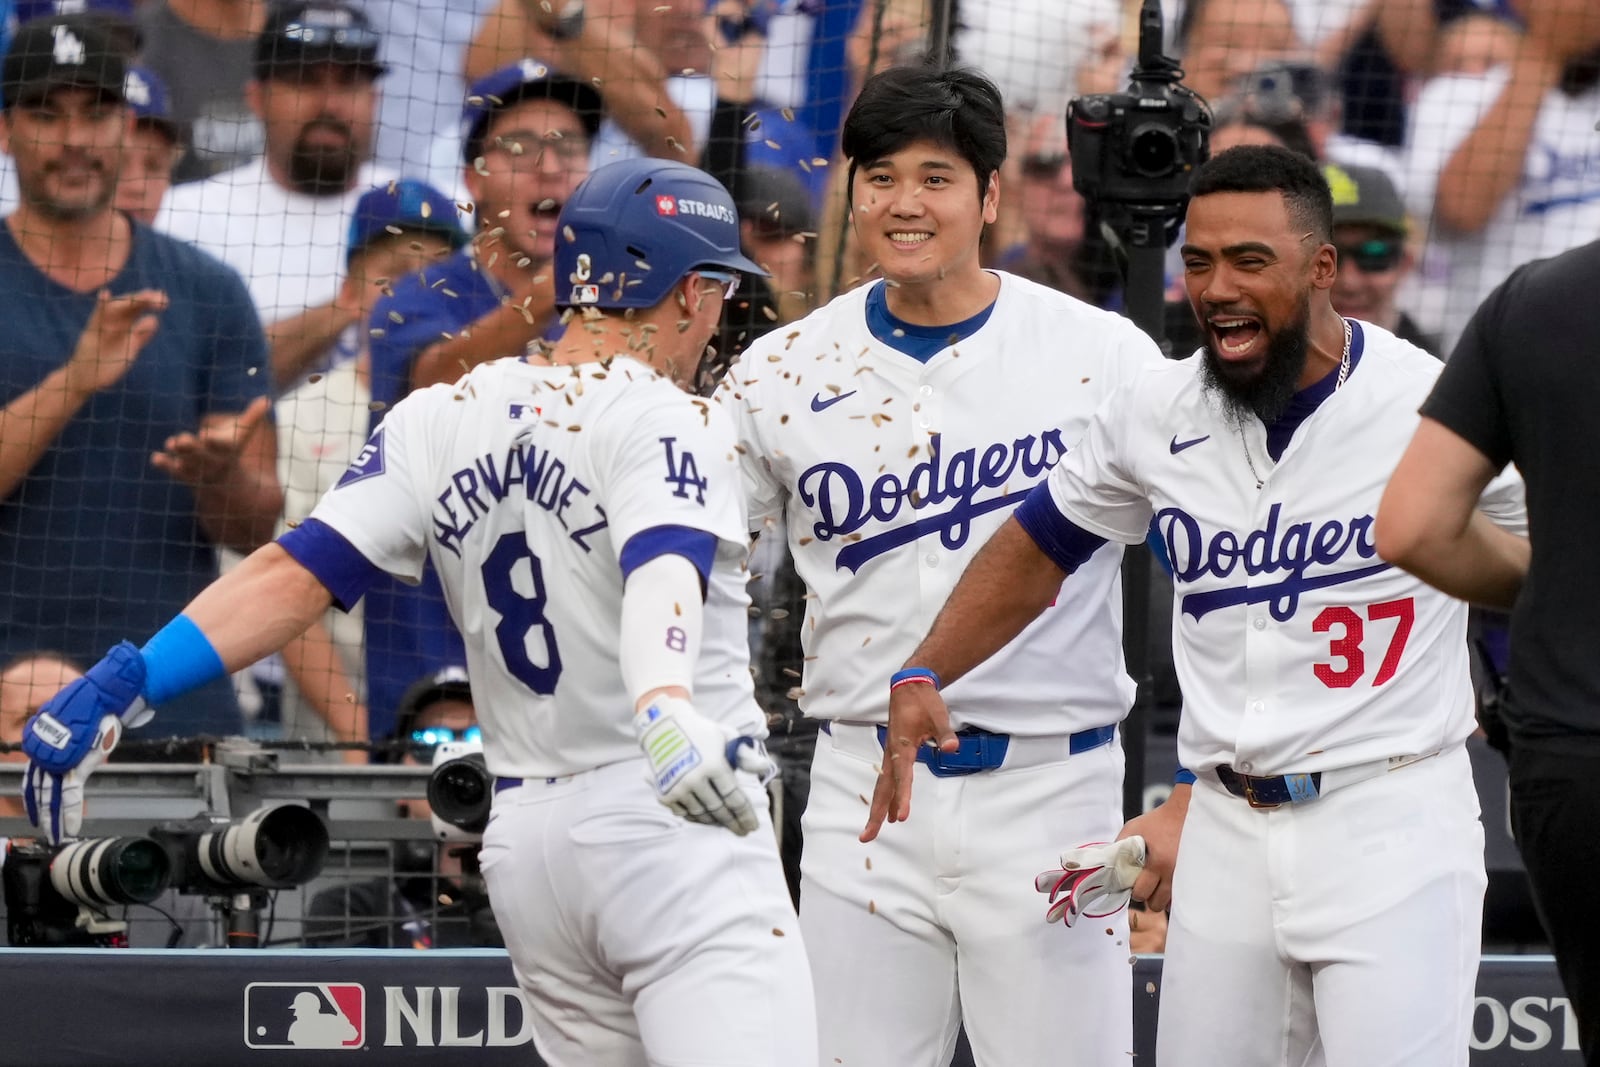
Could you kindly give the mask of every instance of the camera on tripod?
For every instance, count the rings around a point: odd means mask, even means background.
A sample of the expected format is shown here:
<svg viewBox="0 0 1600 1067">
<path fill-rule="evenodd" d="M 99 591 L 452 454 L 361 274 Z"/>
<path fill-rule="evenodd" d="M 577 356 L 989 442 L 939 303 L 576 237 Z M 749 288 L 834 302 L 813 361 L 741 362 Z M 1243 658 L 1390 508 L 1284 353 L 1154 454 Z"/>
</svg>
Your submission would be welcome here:
<svg viewBox="0 0 1600 1067">
<path fill-rule="evenodd" d="M 1180 214 L 1187 202 L 1190 172 L 1206 160 L 1212 117 L 1204 100 L 1179 82 L 1183 74 L 1177 63 L 1162 52 L 1162 18 L 1159 0 L 1145 0 L 1140 13 L 1139 57 L 1126 92 L 1077 97 L 1068 105 L 1067 126 L 1074 186 L 1086 199 L 1104 205 L 1128 205 Z"/>
<path fill-rule="evenodd" d="M 239 821 L 209 817 L 155 825 L 148 836 L 79 839 L 54 846 L 31 839 L 11 839 L 0 874 L 4 889 L 8 939 L 12 946 L 66 946 L 121 947 L 127 945 L 126 923 L 110 917 L 111 908 L 150 903 L 168 889 L 234 902 L 241 894 L 265 902 L 265 890 L 298 887 L 319 875 L 330 847 L 327 829 L 320 817 L 307 807 L 287 804 L 257 809 Z"/>
<path fill-rule="evenodd" d="M 427 792 L 435 841 L 469 843 L 480 841 L 487 824 L 493 795 L 494 778 L 486 768 L 481 739 L 440 743 L 435 750 Z"/>
</svg>

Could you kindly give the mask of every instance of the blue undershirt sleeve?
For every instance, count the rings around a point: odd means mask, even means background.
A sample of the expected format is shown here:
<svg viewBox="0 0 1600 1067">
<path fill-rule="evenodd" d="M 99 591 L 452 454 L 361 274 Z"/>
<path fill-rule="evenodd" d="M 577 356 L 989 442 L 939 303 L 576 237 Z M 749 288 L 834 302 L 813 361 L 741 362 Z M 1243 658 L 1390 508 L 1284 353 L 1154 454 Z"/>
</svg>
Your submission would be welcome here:
<svg viewBox="0 0 1600 1067">
<path fill-rule="evenodd" d="M 1018 522 L 1043 552 L 1067 574 L 1071 574 L 1094 554 L 1108 540 L 1078 526 L 1062 515 L 1055 505 L 1046 483 L 1040 483 L 1031 490 L 1013 513 Z"/>
<path fill-rule="evenodd" d="M 336 606 L 348 612 L 384 572 L 369 560 L 336 530 L 315 518 L 304 521 L 278 538 L 277 543 L 292 557 L 309 571 L 329 590 Z"/>
<path fill-rule="evenodd" d="M 629 538 L 619 554 L 619 563 L 625 581 L 634 570 L 653 559 L 670 554 L 677 554 L 689 560 L 700 574 L 703 598 L 716 552 L 718 537 L 708 531 L 677 525 L 664 525 L 645 529 Z"/>
</svg>

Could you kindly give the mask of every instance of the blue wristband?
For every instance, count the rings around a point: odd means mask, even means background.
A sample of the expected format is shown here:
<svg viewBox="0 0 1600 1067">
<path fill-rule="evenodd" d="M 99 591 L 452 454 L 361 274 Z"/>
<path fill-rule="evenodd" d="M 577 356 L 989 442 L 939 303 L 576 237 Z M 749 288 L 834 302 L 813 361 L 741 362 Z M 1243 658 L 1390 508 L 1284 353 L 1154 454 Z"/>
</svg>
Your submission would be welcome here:
<svg viewBox="0 0 1600 1067">
<path fill-rule="evenodd" d="M 929 668 L 919 667 L 910 667 L 901 669 L 892 675 L 890 681 L 891 690 L 902 683 L 910 682 L 929 683 L 937 690 L 942 689 L 942 682 L 938 674 Z"/>
<path fill-rule="evenodd" d="M 224 662 L 206 636 L 192 620 L 181 613 L 159 631 L 140 651 L 145 663 L 146 675 L 143 696 L 150 705 L 158 706 L 226 674 Z"/>
<path fill-rule="evenodd" d="M 1197 777 L 1195 773 L 1187 769 L 1180 766 L 1175 773 L 1173 780 L 1174 785 L 1192 785 L 1197 781 Z"/>
</svg>

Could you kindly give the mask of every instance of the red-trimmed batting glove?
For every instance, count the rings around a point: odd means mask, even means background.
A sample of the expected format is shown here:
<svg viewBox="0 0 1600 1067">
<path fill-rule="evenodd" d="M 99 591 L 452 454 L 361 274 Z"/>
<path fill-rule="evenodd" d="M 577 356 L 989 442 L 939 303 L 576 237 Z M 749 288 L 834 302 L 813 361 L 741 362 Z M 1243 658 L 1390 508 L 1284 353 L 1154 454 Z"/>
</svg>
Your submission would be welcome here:
<svg viewBox="0 0 1600 1067">
<path fill-rule="evenodd" d="M 1116 913 L 1128 904 L 1131 888 L 1144 868 L 1146 853 L 1144 838 L 1135 835 L 1113 843 L 1098 842 L 1080 846 L 1062 854 L 1060 868 L 1042 873 L 1035 878 L 1036 890 L 1049 895 L 1049 907 L 1046 914 L 1046 922 L 1061 922 L 1070 928 L 1078 918 L 1103 918 Z"/>
</svg>

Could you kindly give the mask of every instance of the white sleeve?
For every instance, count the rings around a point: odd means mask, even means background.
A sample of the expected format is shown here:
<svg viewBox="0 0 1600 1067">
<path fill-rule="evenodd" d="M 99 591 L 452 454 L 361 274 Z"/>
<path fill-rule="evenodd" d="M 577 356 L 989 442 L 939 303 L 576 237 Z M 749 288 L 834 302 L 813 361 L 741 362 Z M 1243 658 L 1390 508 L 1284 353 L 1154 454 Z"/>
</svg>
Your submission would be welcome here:
<svg viewBox="0 0 1600 1067">
<path fill-rule="evenodd" d="M 1509 69 L 1501 67 L 1482 75 L 1446 75 L 1433 78 L 1424 87 L 1412 109 L 1402 185 L 1410 214 L 1422 224 L 1432 218 L 1438 180 L 1446 164 L 1492 105 L 1509 78 Z"/>
<path fill-rule="evenodd" d="M 1132 472 L 1127 445 L 1134 398 L 1131 383 L 1114 390 L 1103 402 L 1086 429 L 1083 439 L 1060 460 L 1047 479 L 1050 495 L 1060 513 L 1076 525 L 1109 540 L 1131 545 L 1144 541 L 1153 513 L 1147 494 Z"/>
<path fill-rule="evenodd" d="M 690 397 L 664 381 L 641 382 L 628 401 L 631 407 L 606 423 L 616 430 L 594 445 L 594 455 L 613 543 L 619 553 L 634 535 L 656 526 L 679 526 L 705 531 L 743 550 L 747 545 L 747 530 L 732 431 L 725 412 L 715 403 Z"/>
<path fill-rule="evenodd" d="M 749 390 L 756 386 L 738 384 L 746 365 L 742 359 L 729 370 L 716 395 L 717 401 L 729 414 L 734 430 L 743 491 L 746 502 L 750 532 L 759 532 L 782 521 L 785 496 L 784 486 L 771 470 L 766 444 L 761 439 L 759 422 L 752 411 L 757 405 Z"/>
<path fill-rule="evenodd" d="M 1480 496 L 1478 508 L 1496 525 L 1510 533 L 1526 537 L 1528 532 L 1528 524 L 1525 497 L 1525 486 L 1521 475 L 1513 465 L 1508 464 L 1485 488 Z"/>
<path fill-rule="evenodd" d="M 433 389 L 411 394 L 390 410 L 356 459 L 313 510 L 310 517 L 334 529 L 375 566 L 403 580 L 415 583 L 421 579 L 430 524 L 425 508 L 426 495 L 416 487 L 427 482 L 428 428 Z"/>
<path fill-rule="evenodd" d="M 704 612 L 699 575 L 693 564 L 680 554 L 661 555 L 634 569 L 627 578 L 621 606 L 619 664 L 626 692 L 635 703 L 645 694 L 661 688 L 679 686 L 693 693 L 695 668 L 702 640 Z"/>
</svg>

